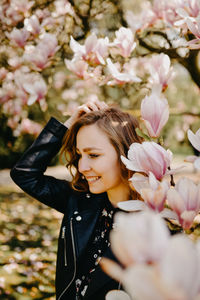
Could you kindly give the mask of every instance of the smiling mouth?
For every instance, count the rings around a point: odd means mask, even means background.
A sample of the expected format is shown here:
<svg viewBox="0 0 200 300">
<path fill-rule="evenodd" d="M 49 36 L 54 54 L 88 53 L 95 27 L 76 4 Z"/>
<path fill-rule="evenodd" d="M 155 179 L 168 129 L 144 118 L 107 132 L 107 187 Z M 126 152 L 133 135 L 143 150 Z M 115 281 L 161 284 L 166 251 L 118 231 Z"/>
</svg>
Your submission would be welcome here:
<svg viewBox="0 0 200 300">
<path fill-rule="evenodd" d="M 100 179 L 100 176 L 96 176 L 92 177 L 86 178 L 88 182 L 89 183 L 93 183 Z"/>
</svg>

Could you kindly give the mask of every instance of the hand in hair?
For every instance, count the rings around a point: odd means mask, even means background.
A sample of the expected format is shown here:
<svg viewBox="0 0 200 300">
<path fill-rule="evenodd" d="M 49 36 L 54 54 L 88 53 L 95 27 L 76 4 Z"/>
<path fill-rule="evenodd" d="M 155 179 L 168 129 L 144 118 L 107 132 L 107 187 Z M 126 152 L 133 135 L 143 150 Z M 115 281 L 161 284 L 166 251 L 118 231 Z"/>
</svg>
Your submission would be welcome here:
<svg viewBox="0 0 200 300">
<path fill-rule="evenodd" d="M 108 106 L 105 102 L 97 100 L 93 100 L 95 101 L 89 101 L 82 105 L 77 107 L 76 111 L 72 114 L 72 116 L 63 124 L 69 129 L 79 118 L 79 117 L 86 113 L 93 112 L 91 111 L 96 111 L 107 108 Z"/>
</svg>

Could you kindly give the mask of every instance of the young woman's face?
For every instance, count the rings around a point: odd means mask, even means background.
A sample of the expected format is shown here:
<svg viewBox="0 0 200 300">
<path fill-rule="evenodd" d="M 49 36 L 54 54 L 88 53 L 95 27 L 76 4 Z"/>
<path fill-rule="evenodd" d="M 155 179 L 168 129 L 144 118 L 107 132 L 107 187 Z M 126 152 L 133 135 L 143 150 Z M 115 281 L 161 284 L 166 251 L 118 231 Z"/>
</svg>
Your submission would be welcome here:
<svg viewBox="0 0 200 300">
<path fill-rule="evenodd" d="M 120 188 L 120 185 L 124 186 L 123 185 L 120 175 L 121 173 L 120 166 L 116 150 L 110 142 L 106 134 L 99 129 L 95 124 L 81 127 L 77 133 L 76 142 L 77 152 L 80 157 L 78 167 L 79 172 L 83 174 L 88 183 L 90 192 L 96 194 L 111 191 Z"/>
</svg>

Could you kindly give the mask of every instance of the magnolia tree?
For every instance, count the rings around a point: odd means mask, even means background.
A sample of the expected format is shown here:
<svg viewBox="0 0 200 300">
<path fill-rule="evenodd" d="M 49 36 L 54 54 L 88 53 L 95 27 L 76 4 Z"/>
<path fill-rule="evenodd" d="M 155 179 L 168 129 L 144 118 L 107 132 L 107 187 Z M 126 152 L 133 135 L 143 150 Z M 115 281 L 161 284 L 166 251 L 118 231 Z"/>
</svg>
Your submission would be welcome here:
<svg viewBox="0 0 200 300">
<path fill-rule="evenodd" d="M 195 243 L 186 235 L 197 227 L 196 219 L 200 209 L 200 185 L 187 178 L 181 178 L 178 182 L 174 182 L 173 174 L 178 171 L 171 168 L 172 153 L 166 146 L 161 134 L 169 118 L 169 106 L 166 94 L 168 86 L 174 77 L 173 63 L 177 62 L 187 69 L 196 85 L 200 87 L 200 73 L 198 67 L 198 57 L 200 46 L 200 2 L 196 0 L 141 1 L 141 10 L 136 13 L 124 9 L 124 1 L 119 2 L 121 6 L 114 10 L 114 3 L 102 0 L 102 7 L 97 5 L 97 1 L 86 1 L 78 7 L 75 1 L 58 0 L 51 3 L 47 1 L 3 0 L 0 10 L 2 28 L 1 37 L 0 100 L 2 112 L 8 119 L 8 124 L 16 136 L 24 132 L 37 134 L 42 127 L 28 117 L 31 107 L 38 105 L 42 111 L 48 110 L 49 100 L 57 92 L 64 101 L 58 101 L 56 108 L 65 115 L 73 111 L 79 102 L 98 97 L 102 99 L 103 92 L 109 87 L 125 93 L 129 99 L 134 91 L 145 93 L 140 102 L 141 129 L 137 133 L 144 138 L 143 144 L 135 143 L 131 145 L 127 157 L 121 157 L 123 162 L 134 174 L 130 180 L 130 186 L 140 194 L 141 199 L 118 203 L 122 210 L 138 213 L 118 214 L 115 220 L 116 226 L 111 235 L 111 245 L 123 268 L 111 261 L 102 260 L 101 264 L 110 275 L 122 282 L 129 295 L 124 292 L 110 292 L 106 299 L 132 299 L 196 300 L 200 295 L 200 242 Z M 116 30 L 98 29 L 97 22 L 104 19 L 104 13 L 111 6 L 118 16 Z M 200 152 L 200 129 L 194 132 L 188 128 L 188 139 L 197 152 Z M 200 169 L 200 160 L 198 156 L 188 156 L 185 160 L 193 163 L 196 170 Z M 178 228 L 181 233 L 175 236 L 170 236 L 166 223 L 171 229 Z"/>
<path fill-rule="evenodd" d="M 0 93 L 1 115 L 6 116 L 8 125 L 12 130 L 15 137 L 25 133 L 38 134 L 42 127 L 34 121 L 33 112 L 35 108 L 40 109 L 48 117 L 50 112 L 58 111 L 60 115 L 70 114 L 79 103 L 97 97 L 103 100 L 115 99 L 124 107 L 133 108 L 139 108 L 138 103 L 145 95 L 149 95 L 154 85 L 160 85 L 156 92 L 157 102 L 164 98 L 163 94 L 174 75 L 171 62 L 178 63 L 187 69 L 196 85 L 200 87 L 198 61 L 200 29 L 199 16 L 200 5 L 198 0 L 140 1 L 109 1 L 76 1 L 58 0 L 54 1 L 40 0 L 1 0 L 0 17 L 1 24 L 0 33 Z M 160 128 L 147 129 L 153 134 L 158 134 Z M 195 106 L 191 109 L 193 114 L 198 114 L 198 110 Z M 167 99 L 162 101 L 162 107 L 167 107 Z M 138 10 L 130 11 L 131 4 Z M 142 119 L 146 118 L 146 112 L 142 112 Z M 144 107 L 148 105 L 147 100 L 143 102 Z M 163 123 L 167 120 L 167 115 L 164 116 Z"/>
</svg>

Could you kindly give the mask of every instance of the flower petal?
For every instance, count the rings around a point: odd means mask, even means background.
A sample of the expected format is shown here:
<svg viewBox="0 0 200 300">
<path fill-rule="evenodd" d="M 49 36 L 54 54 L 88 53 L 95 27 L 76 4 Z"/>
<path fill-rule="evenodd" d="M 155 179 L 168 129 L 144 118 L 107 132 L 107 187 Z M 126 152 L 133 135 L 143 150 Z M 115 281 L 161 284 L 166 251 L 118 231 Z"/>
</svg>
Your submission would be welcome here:
<svg viewBox="0 0 200 300">
<path fill-rule="evenodd" d="M 195 132 L 197 133 L 195 134 L 189 129 L 187 133 L 188 134 L 188 138 L 193 147 L 199 151 L 200 151 L 200 133 L 199 131 Z"/>
<path fill-rule="evenodd" d="M 143 201 L 139 200 L 130 200 L 126 201 L 118 202 L 117 205 L 119 208 L 125 211 L 129 211 L 129 212 L 145 210 L 147 207 Z"/>
<path fill-rule="evenodd" d="M 130 296 L 125 292 L 120 290 L 112 290 L 106 294 L 105 300 L 131 300 Z"/>
</svg>

